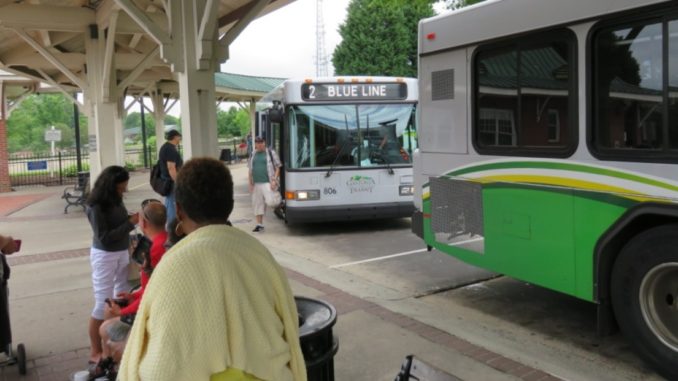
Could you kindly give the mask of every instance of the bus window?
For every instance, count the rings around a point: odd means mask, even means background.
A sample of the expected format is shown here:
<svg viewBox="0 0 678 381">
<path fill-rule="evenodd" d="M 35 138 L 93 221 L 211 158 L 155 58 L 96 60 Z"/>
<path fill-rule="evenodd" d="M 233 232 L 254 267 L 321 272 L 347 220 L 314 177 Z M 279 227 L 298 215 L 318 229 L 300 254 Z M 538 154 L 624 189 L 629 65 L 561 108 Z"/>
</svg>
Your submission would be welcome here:
<svg viewBox="0 0 678 381">
<path fill-rule="evenodd" d="M 416 107 L 412 104 L 397 104 L 349 105 L 300 105 L 290 106 L 288 110 L 290 130 L 289 142 L 290 146 L 290 168 L 299 168 L 355 166 L 366 167 L 406 164 L 411 164 L 411 154 L 417 147 L 415 120 Z"/>
<path fill-rule="evenodd" d="M 668 56 L 669 80 L 669 111 L 670 145 L 670 149 L 678 149 L 678 20 L 669 22 L 669 52 Z"/>
<path fill-rule="evenodd" d="M 638 150 L 661 149 L 663 142 L 663 94 L 662 23 L 653 24 L 602 30 L 596 36 L 595 43 L 597 58 L 595 68 L 596 79 L 595 83 L 598 105 L 595 109 L 596 117 L 597 146 L 601 148 L 614 149 L 633 149 Z"/>
<path fill-rule="evenodd" d="M 476 107 L 474 132 L 476 148 L 482 153 L 502 152 L 514 154 L 537 155 L 573 150 L 576 144 L 573 112 L 576 99 L 574 71 L 575 66 L 574 39 L 570 31 L 558 31 L 536 41 L 532 37 L 493 47 L 481 47 L 474 61 Z"/>
<path fill-rule="evenodd" d="M 396 105 L 360 105 L 357 110 L 360 117 L 360 127 L 362 134 L 362 146 L 369 149 L 363 149 L 360 158 L 361 166 L 404 164 L 411 163 L 411 154 L 416 146 L 416 130 L 413 123 L 416 110 L 415 105 L 405 104 Z"/>
<path fill-rule="evenodd" d="M 291 159 L 292 168 L 303 168 L 350 165 L 355 165 L 350 153 L 358 141 L 353 141 L 357 135 L 356 109 L 353 105 L 322 105 L 320 106 L 291 106 L 288 111 L 288 115 L 294 115 L 295 125 L 291 125 L 290 134 Z"/>
</svg>

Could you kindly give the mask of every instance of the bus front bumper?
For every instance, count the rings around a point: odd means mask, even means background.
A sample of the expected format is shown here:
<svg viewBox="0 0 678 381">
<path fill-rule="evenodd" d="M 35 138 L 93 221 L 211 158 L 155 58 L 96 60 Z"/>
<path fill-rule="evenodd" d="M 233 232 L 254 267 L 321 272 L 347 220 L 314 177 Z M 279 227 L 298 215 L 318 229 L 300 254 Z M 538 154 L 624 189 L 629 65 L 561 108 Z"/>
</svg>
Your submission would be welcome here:
<svg viewBox="0 0 678 381">
<path fill-rule="evenodd" d="M 312 222 L 335 221 L 346 221 L 376 219 L 385 219 L 411 217 L 415 209 L 414 204 L 411 202 L 385 203 L 366 205 L 363 204 L 353 205 L 310 207 L 287 206 L 285 209 L 285 218 L 288 223 L 301 223 Z"/>
</svg>

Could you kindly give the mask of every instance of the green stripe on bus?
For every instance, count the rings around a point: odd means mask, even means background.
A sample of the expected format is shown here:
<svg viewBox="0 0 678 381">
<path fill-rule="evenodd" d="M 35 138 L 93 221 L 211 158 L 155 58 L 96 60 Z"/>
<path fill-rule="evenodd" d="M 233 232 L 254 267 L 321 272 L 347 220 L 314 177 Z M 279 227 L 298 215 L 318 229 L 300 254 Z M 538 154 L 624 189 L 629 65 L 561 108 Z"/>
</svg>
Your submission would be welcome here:
<svg viewBox="0 0 678 381">
<path fill-rule="evenodd" d="M 450 172 L 445 176 L 461 176 L 466 174 L 490 170 L 507 169 L 526 168 L 564 170 L 587 173 L 612 177 L 633 181 L 674 191 L 678 191 L 678 187 L 667 183 L 628 173 L 610 169 L 606 169 L 579 164 L 543 162 L 533 162 L 514 161 L 507 162 L 483 164 L 462 169 Z"/>
</svg>

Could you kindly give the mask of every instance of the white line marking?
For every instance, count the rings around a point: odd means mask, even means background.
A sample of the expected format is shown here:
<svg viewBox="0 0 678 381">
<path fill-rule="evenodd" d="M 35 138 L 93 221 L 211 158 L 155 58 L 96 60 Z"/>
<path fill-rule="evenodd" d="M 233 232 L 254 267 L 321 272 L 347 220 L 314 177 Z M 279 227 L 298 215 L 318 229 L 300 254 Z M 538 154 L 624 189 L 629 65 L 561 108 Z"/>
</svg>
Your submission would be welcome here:
<svg viewBox="0 0 678 381">
<path fill-rule="evenodd" d="M 449 246 L 457 246 L 465 244 L 479 241 L 484 240 L 484 237 L 478 237 L 480 238 L 471 239 L 458 242 L 454 242 L 447 245 Z"/>
<path fill-rule="evenodd" d="M 147 183 L 142 183 L 139 185 L 135 186 L 131 188 L 128 188 L 128 190 L 134 190 L 145 186 L 149 186 L 149 187 L 151 186 Z"/>
<path fill-rule="evenodd" d="M 403 256 L 409 255 L 429 250 L 427 248 L 420 249 L 401 253 L 400 253 L 379 257 L 358 261 L 352 262 L 336 265 L 330 266 L 329 268 L 333 269 L 350 266 L 360 264 L 388 259 Z"/>
</svg>

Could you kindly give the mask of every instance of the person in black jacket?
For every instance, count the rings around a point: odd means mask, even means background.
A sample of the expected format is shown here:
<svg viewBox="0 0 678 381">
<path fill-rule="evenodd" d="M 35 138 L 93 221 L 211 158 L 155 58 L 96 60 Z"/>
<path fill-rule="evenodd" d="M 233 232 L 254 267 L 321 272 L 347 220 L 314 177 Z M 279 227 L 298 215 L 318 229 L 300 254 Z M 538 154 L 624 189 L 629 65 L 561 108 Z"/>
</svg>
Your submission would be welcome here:
<svg viewBox="0 0 678 381">
<path fill-rule="evenodd" d="M 97 363 L 101 360 L 102 346 L 99 328 L 103 321 L 105 302 L 107 298 L 112 298 L 119 293 L 129 291 L 129 286 L 127 281 L 129 258 L 128 250 L 129 244 L 129 233 L 133 230 L 139 219 L 138 213 L 129 214 L 124 205 L 122 197 L 127 188 L 129 178 L 129 174 L 125 168 L 118 166 L 110 166 L 103 170 L 93 186 L 86 204 L 86 211 L 93 233 L 93 239 L 90 256 L 95 303 L 89 323 L 89 332 L 91 347 L 89 363 L 91 372 L 95 372 Z"/>
<path fill-rule="evenodd" d="M 174 184 L 176 181 L 177 174 L 184 163 L 178 150 L 178 146 L 182 139 L 182 135 L 176 130 L 171 130 L 166 133 L 166 141 L 160 148 L 158 160 L 161 172 L 161 176 L 165 179 L 172 179 L 172 189 L 170 193 L 165 196 L 165 205 L 167 212 L 167 221 L 168 225 L 176 216 L 175 201 L 175 193 Z"/>
</svg>

